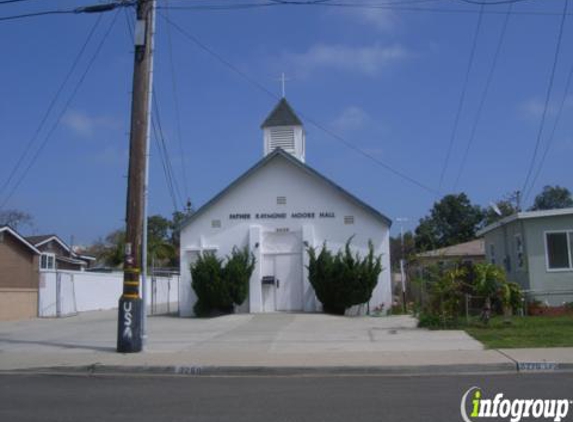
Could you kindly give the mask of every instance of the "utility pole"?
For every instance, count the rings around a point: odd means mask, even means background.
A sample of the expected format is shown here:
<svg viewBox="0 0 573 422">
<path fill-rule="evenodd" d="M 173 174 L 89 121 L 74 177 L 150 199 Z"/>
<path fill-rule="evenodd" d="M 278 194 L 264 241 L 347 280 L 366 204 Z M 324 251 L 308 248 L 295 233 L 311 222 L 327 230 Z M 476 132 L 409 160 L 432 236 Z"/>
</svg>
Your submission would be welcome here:
<svg viewBox="0 0 573 422">
<path fill-rule="evenodd" d="M 142 348 L 142 327 L 144 306 L 140 294 L 140 276 L 145 272 L 144 251 L 144 228 L 146 203 L 145 199 L 150 111 L 151 100 L 153 35 L 155 0 L 138 0 L 136 7 L 135 43 L 131 119 L 129 165 L 126 207 L 126 235 L 124 257 L 124 274 L 123 293 L 119 300 L 117 347 L 117 352 L 124 353 L 140 352 Z"/>
<path fill-rule="evenodd" d="M 400 217 L 395 220 L 400 223 L 400 228 L 401 250 L 400 268 L 401 278 L 402 295 L 403 309 L 404 314 L 407 312 L 406 297 L 406 289 L 405 266 L 405 258 L 404 260 L 405 251 L 403 234 L 403 223 L 407 222 L 409 218 L 402 218 Z"/>
</svg>

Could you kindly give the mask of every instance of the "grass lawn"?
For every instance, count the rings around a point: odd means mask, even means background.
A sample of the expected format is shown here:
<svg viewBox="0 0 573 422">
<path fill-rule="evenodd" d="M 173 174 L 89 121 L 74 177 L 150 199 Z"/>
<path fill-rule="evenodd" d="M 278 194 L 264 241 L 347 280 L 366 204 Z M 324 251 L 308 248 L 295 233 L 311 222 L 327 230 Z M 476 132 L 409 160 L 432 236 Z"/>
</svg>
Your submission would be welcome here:
<svg viewBox="0 0 573 422">
<path fill-rule="evenodd" d="M 511 324 L 505 324 L 503 317 L 496 317 L 491 320 L 488 327 L 477 323 L 465 327 L 465 331 L 477 340 L 481 342 L 488 348 L 524 348 L 547 347 L 573 347 L 573 315 L 555 317 L 543 316 L 511 317 Z"/>
</svg>

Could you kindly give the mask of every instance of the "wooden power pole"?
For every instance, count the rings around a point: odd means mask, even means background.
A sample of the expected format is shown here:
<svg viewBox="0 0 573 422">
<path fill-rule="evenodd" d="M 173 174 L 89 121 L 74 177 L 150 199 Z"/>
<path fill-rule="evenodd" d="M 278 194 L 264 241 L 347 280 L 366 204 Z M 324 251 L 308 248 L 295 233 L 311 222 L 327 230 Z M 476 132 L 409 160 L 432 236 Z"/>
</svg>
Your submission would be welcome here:
<svg viewBox="0 0 573 422">
<path fill-rule="evenodd" d="M 129 165 L 126 210 L 126 228 L 123 293 L 119 300 L 117 347 L 117 352 L 124 353 L 140 352 L 142 348 L 142 312 L 144 308 L 140 294 L 140 276 L 145 269 L 142 265 L 143 238 L 147 160 L 151 91 L 151 84 L 154 12 L 155 0 L 137 0 L 136 15 L 134 65 L 131 119 Z"/>
</svg>

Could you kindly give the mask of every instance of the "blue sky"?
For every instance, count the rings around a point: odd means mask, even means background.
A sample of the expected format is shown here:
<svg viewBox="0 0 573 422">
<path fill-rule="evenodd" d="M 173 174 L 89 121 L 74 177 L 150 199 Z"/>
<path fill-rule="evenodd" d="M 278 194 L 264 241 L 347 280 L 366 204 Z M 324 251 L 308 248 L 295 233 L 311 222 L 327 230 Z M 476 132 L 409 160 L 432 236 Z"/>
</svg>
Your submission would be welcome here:
<svg viewBox="0 0 573 422">
<path fill-rule="evenodd" d="M 161 9 L 157 19 L 155 86 L 166 144 L 183 202 L 188 195 L 196 207 L 203 204 L 262 157 L 262 135 L 259 126 L 277 101 L 255 85 L 280 95 L 279 75 L 287 73 L 287 98 L 306 123 L 308 164 L 390 217 L 409 217 L 408 229 L 427 213 L 438 196 L 401 178 L 347 146 L 339 139 L 437 191 L 453 129 L 481 7 L 458 0 L 369 0 L 344 3 L 348 4 L 387 5 L 386 9 L 324 6 L 282 6 L 235 10 Z M 126 10 L 119 11 L 107 40 L 67 109 L 64 105 L 117 12 L 103 14 L 92 40 L 25 161 L 24 169 L 61 112 L 63 117 L 4 208 L 26 210 L 35 217 L 35 233 L 55 232 L 68 241 L 73 234 L 76 243 L 86 244 L 123 225 L 124 214 L 133 51 Z M 534 152 L 556 48 L 564 0 L 525 0 L 514 4 L 491 85 L 467 162 L 454 186 L 500 36 L 508 4 L 485 6 L 450 159 L 444 173 L 442 193 L 465 191 L 473 202 L 484 205 L 522 187 Z M 0 22 L 0 49 L 4 61 L 0 69 L 0 130 L 3 164 L 0 168 L 0 184 L 4 184 L 33 134 L 98 16 L 69 14 Z M 558 184 L 572 189 L 571 173 L 573 99 L 567 97 L 546 159 L 526 204 L 547 184 Z M 537 161 L 546 147 L 565 92 L 566 81 L 573 62 L 573 17 L 568 15 Z M 156 145 L 152 140 L 150 176 L 150 214 L 170 215 L 173 209 Z M 43 10 L 66 9 L 95 2 L 75 0 L 29 1 L 0 6 L 0 16 Z M 233 1 L 196 0 L 159 0 L 160 6 L 230 5 Z M 218 56 L 211 55 L 167 23 L 166 16 Z M 181 146 L 179 142 L 172 76 L 174 72 L 179 107 Z M 0 194 L 1 204 L 20 177 L 21 171 Z M 338 140 L 309 122 L 308 118 L 337 135 Z"/>
</svg>

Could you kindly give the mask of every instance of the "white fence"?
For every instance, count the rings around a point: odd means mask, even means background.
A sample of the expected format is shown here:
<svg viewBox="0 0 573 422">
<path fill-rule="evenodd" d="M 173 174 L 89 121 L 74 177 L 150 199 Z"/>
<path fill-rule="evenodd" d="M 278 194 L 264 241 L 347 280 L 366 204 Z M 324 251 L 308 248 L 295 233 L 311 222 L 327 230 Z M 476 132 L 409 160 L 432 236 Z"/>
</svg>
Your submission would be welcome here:
<svg viewBox="0 0 573 422">
<path fill-rule="evenodd" d="M 40 283 L 38 303 L 38 317 L 51 317 L 68 316 L 87 311 L 116 309 L 123 289 L 123 273 L 99 273 L 72 271 L 42 271 L 40 275 Z M 179 275 L 152 277 L 147 277 L 147 313 L 150 314 L 178 312 L 178 291 Z"/>
</svg>

